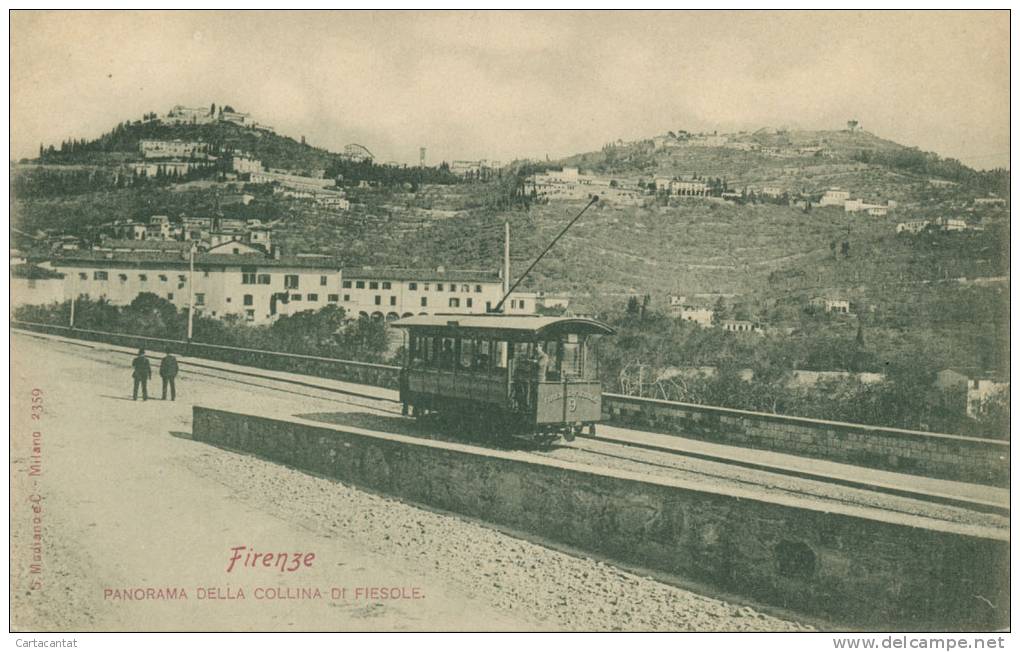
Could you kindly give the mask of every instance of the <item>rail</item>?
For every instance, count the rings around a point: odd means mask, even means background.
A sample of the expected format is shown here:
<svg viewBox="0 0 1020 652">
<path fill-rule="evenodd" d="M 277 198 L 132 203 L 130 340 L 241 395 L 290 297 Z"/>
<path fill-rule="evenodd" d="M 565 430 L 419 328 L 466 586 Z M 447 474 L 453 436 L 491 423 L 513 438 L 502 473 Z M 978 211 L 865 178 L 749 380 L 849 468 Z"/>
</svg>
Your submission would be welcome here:
<svg viewBox="0 0 1020 652">
<path fill-rule="evenodd" d="M 603 397 L 603 411 L 606 418 L 621 425 L 642 427 L 663 434 L 674 434 L 702 440 L 813 457 L 886 470 L 927 475 L 940 478 L 998 485 L 1008 481 L 1010 441 L 816 419 L 606 393 Z M 398 366 L 283 352 L 159 338 L 12 320 L 11 325 L 113 343 L 158 343 L 188 355 L 276 370 L 281 370 L 394 389 L 398 386 Z"/>
<path fill-rule="evenodd" d="M 151 348 L 169 348 L 180 354 L 248 365 L 280 371 L 287 371 L 356 382 L 390 388 L 396 388 L 399 367 L 389 365 L 302 354 L 163 338 L 79 328 L 34 322 L 11 320 L 12 326 L 39 332 L 48 332 L 90 341 L 99 341 L 113 344 L 137 346 L 143 344 Z"/>
</svg>

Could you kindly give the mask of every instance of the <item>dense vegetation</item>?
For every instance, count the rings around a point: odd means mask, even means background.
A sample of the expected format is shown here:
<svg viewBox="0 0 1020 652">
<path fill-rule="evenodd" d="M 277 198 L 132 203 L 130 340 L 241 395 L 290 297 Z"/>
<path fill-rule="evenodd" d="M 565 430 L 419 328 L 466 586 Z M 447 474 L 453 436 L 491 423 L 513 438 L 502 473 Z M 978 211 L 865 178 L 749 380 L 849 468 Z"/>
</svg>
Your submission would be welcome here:
<svg viewBox="0 0 1020 652">
<path fill-rule="evenodd" d="M 956 352 L 939 350 L 938 342 L 918 336 L 903 341 L 881 340 L 873 345 L 869 332 L 860 326 L 773 335 L 737 334 L 676 320 L 637 302 L 630 302 L 629 308 L 601 314 L 618 332 L 602 340 L 600 367 L 605 387 L 614 391 L 655 398 L 849 422 L 1001 438 L 1009 437 L 1009 397 L 982 405 L 978 421 L 965 416 L 966 396 L 964 389 L 942 391 L 935 386 L 935 375 Z M 883 382 L 866 383 L 853 374 L 803 387 L 789 381 L 794 369 L 883 372 Z M 699 374 L 697 368 L 714 367 L 714 371 Z"/>
<path fill-rule="evenodd" d="M 383 323 L 367 318 L 346 322 L 343 308 L 327 306 L 317 311 L 310 310 L 280 317 L 270 325 L 250 325 L 236 315 L 218 319 L 195 314 L 192 337 L 195 342 L 371 362 L 386 362 L 387 341 Z M 141 293 L 127 306 L 113 306 L 108 301 L 79 298 L 75 307 L 75 325 L 79 328 L 165 339 L 183 340 L 186 332 L 187 311 L 178 309 L 170 302 L 151 293 Z M 47 306 L 23 306 L 15 311 L 13 318 L 29 322 L 67 326 L 70 315 L 70 302 Z"/>
</svg>

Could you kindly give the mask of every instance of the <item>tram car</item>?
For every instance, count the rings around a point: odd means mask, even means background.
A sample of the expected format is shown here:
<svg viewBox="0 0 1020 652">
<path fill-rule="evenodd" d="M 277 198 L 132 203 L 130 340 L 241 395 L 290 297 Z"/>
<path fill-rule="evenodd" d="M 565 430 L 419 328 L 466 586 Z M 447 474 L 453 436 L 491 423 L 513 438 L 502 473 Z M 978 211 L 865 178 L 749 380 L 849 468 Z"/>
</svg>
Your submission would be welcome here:
<svg viewBox="0 0 1020 652">
<path fill-rule="evenodd" d="M 588 318 L 493 314 L 475 315 L 437 315 L 412 316 L 392 322 L 390 326 L 406 329 L 405 353 L 400 376 L 400 398 L 405 412 L 419 417 L 434 413 L 460 421 L 481 420 L 498 436 L 525 436 L 549 444 L 561 436 L 570 441 L 585 428 L 594 436 L 596 423 L 601 420 L 601 385 L 598 374 L 598 340 L 614 332 L 607 324 Z"/>
</svg>

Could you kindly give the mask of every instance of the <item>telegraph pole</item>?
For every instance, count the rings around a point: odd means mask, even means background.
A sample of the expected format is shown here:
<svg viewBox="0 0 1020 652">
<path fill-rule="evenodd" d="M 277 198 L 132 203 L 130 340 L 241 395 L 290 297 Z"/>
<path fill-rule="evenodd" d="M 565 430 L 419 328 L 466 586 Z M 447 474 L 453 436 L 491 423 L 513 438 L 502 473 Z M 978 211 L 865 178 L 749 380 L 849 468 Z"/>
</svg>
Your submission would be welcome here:
<svg viewBox="0 0 1020 652">
<path fill-rule="evenodd" d="M 193 281 L 194 269 L 195 245 L 193 243 L 189 251 L 189 275 L 188 284 L 189 288 L 188 307 L 187 339 L 187 343 L 191 344 L 193 329 L 193 315 L 194 309 L 193 305 L 194 295 L 194 285 Z"/>
<path fill-rule="evenodd" d="M 509 293 L 510 285 L 510 225 L 508 220 L 505 223 L 504 248 L 503 284 L 503 291 L 505 296 Z"/>
</svg>

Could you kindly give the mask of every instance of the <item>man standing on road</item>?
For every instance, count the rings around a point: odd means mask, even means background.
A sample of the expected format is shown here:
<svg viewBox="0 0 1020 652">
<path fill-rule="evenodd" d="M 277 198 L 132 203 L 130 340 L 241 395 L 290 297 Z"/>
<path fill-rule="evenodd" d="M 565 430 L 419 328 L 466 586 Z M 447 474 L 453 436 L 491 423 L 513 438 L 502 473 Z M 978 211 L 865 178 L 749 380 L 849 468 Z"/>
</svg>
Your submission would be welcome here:
<svg viewBox="0 0 1020 652">
<path fill-rule="evenodd" d="M 147 402 L 147 383 L 151 376 L 151 367 L 148 358 L 145 358 L 145 349 L 139 349 L 138 355 L 133 359 L 132 364 L 133 371 L 132 375 L 133 379 L 133 400 L 137 400 L 139 387 L 140 385 L 142 392 L 143 400 Z"/>
<path fill-rule="evenodd" d="M 176 359 L 168 349 L 160 364 L 159 371 L 162 381 L 162 400 L 166 400 L 168 385 L 170 390 L 171 400 L 175 401 L 176 397 L 175 378 L 178 372 L 178 363 Z"/>
</svg>

